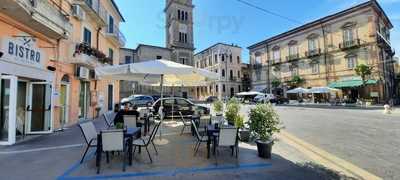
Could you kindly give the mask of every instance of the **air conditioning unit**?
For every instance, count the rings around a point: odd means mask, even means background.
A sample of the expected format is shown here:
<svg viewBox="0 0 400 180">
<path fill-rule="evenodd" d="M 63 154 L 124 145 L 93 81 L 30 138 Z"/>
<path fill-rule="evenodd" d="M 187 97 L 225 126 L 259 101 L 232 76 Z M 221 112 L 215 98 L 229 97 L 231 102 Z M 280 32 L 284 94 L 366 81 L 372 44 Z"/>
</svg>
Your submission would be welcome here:
<svg viewBox="0 0 400 180">
<path fill-rule="evenodd" d="M 80 20 L 84 20 L 85 18 L 85 13 L 81 7 L 79 6 L 81 5 L 72 5 L 72 15 L 78 19 Z"/>
<path fill-rule="evenodd" d="M 80 66 L 77 67 L 76 76 L 79 77 L 81 79 L 89 79 L 90 75 L 90 70 L 88 68 Z"/>
</svg>

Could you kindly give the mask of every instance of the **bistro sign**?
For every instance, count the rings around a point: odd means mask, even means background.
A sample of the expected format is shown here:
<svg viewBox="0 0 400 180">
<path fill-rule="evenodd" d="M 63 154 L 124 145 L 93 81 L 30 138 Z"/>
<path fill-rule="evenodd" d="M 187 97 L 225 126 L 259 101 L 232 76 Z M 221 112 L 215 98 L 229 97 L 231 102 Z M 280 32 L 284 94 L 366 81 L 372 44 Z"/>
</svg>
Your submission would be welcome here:
<svg viewBox="0 0 400 180">
<path fill-rule="evenodd" d="M 9 62 L 24 65 L 43 69 L 44 67 L 44 55 L 42 51 L 38 48 L 37 47 L 36 43 L 33 38 L 21 37 L 17 37 L 19 38 L 1 38 L 1 50 L 4 54 L 2 58 L 1 59 Z"/>
</svg>

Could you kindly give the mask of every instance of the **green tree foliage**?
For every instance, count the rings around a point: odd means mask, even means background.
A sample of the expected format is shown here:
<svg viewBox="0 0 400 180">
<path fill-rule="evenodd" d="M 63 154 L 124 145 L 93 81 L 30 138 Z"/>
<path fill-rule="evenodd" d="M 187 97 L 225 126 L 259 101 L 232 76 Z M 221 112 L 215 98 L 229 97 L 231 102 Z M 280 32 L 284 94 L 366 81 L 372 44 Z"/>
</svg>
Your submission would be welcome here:
<svg viewBox="0 0 400 180">
<path fill-rule="evenodd" d="M 372 73 L 372 70 L 373 68 L 367 65 L 363 64 L 360 64 L 356 66 L 354 70 L 355 70 L 356 74 L 361 77 L 363 84 L 363 86 L 365 86 L 367 82 L 369 77 Z"/>
<path fill-rule="evenodd" d="M 271 104 L 258 104 L 255 108 L 250 110 L 250 117 L 249 121 L 250 131 L 257 137 L 262 141 L 267 142 L 265 141 L 271 140 L 274 133 L 280 132 L 282 125 L 278 113 L 276 112 Z"/>
</svg>

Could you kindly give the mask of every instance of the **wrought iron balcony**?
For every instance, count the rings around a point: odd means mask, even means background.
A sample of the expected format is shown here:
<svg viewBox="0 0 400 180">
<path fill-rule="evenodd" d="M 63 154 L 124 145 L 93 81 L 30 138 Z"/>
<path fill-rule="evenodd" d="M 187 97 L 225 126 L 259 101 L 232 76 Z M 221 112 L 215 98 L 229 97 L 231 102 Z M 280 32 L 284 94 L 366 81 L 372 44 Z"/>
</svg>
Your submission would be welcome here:
<svg viewBox="0 0 400 180">
<path fill-rule="evenodd" d="M 107 26 L 107 12 L 106 10 L 100 2 L 102 1 L 100 0 L 75 0 L 74 2 L 75 4 L 79 4 L 85 11 L 89 16 L 93 18 L 100 26 Z"/>
<path fill-rule="evenodd" d="M 360 39 L 356 39 L 352 40 L 344 41 L 344 42 L 339 44 L 339 48 L 343 50 L 355 48 L 359 47 L 361 43 L 360 44 Z"/>
<path fill-rule="evenodd" d="M 108 57 L 102 52 L 95 48 L 91 47 L 86 43 L 80 43 L 76 44 L 75 49 L 71 63 L 75 64 L 84 65 L 92 67 L 95 67 L 104 64 L 113 64 L 113 59 L 112 59 Z"/>
<path fill-rule="evenodd" d="M 286 60 L 289 61 L 294 61 L 300 59 L 300 56 L 297 52 L 297 54 L 293 54 L 288 56 L 286 56 Z"/>
<path fill-rule="evenodd" d="M 261 69 L 262 68 L 262 64 L 258 63 L 254 64 L 253 63 L 253 68 L 256 69 Z"/>
<path fill-rule="evenodd" d="M 239 79 L 236 77 L 229 77 L 229 80 L 235 82 Z"/>
<path fill-rule="evenodd" d="M 5 1 L 1 1 L 1 5 L 0 12 L 5 14 L 16 19 L 17 21 L 22 22 L 27 26 L 49 37 L 56 39 L 64 38 L 68 38 L 72 31 L 72 25 L 69 21 L 69 16 L 67 12 L 63 11 L 61 7 L 51 1 L 43 0 L 38 1 L 26 0 L 9 0 Z"/>
<path fill-rule="evenodd" d="M 309 58 L 319 56 L 321 55 L 321 50 L 319 47 L 318 49 L 310 50 L 305 52 L 305 56 Z"/>
<path fill-rule="evenodd" d="M 108 26 L 107 30 L 106 31 L 106 36 L 110 38 L 113 41 L 121 45 L 122 46 L 124 46 L 126 42 L 126 39 L 122 32 L 119 30 L 118 26 L 114 26 L 116 25 L 112 26 Z"/>
<path fill-rule="evenodd" d="M 281 63 L 281 59 L 279 58 L 277 59 L 275 59 L 271 60 L 271 64 L 274 65 L 280 64 Z"/>
</svg>

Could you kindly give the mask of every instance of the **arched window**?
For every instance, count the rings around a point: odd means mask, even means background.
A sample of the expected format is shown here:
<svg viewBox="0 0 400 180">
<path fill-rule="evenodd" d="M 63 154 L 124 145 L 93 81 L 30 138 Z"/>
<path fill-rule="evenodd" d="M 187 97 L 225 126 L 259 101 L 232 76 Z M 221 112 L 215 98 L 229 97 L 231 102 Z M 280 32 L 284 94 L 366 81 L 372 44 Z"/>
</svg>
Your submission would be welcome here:
<svg viewBox="0 0 400 180">
<path fill-rule="evenodd" d="M 222 69 L 222 77 L 225 77 L 225 69 Z"/>
<path fill-rule="evenodd" d="M 62 77 L 61 82 L 68 83 L 70 82 L 69 76 L 66 74 Z"/>
</svg>

